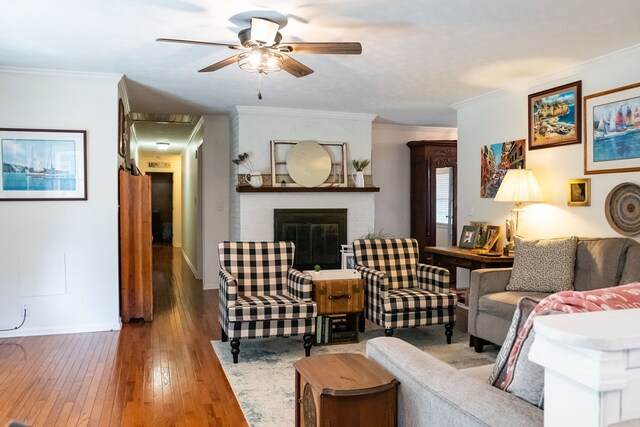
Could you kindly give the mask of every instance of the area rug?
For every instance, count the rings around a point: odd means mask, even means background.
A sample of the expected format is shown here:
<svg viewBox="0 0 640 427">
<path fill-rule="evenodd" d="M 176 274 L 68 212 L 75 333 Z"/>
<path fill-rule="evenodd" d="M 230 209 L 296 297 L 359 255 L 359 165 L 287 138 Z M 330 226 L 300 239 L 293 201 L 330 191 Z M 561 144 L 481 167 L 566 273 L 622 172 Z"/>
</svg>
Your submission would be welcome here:
<svg viewBox="0 0 640 427">
<path fill-rule="evenodd" d="M 305 355 L 301 336 L 300 337 L 276 338 L 241 340 L 239 363 L 233 365 L 229 342 L 212 341 L 213 347 L 221 363 L 230 384 L 249 424 L 256 427 L 290 426 L 295 424 L 294 388 L 295 378 L 293 363 Z M 458 369 L 473 367 L 494 363 L 499 347 L 486 345 L 484 353 L 477 353 L 468 345 L 469 335 L 455 330 L 451 344 L 447 346 L 443 326 L 436 325 L 426 327 L 396 330 L 394 336 L 412 344 L 433 356 Z M 311 351 L 312 355 L 340 352 L 365 353 L 366 340 L 384 335 L 383 329 L 373 329 L 361 334 L 358 343 L 320 346 L 314 346 Z"/>
</svg>

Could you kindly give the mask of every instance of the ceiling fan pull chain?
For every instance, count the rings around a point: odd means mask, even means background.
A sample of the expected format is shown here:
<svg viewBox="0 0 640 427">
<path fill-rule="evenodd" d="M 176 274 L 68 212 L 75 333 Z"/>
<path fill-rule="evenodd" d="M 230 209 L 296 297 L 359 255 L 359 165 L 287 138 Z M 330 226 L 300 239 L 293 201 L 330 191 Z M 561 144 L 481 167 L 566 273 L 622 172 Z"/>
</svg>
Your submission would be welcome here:
<svg viewBox="0 0 640 427">
<path fill-rule="evenodd" d="M 262 72 L 258 72 L 259 79 L 258 92 L 258 100 L 262 100 L 261 88 Z"/>
</svg>

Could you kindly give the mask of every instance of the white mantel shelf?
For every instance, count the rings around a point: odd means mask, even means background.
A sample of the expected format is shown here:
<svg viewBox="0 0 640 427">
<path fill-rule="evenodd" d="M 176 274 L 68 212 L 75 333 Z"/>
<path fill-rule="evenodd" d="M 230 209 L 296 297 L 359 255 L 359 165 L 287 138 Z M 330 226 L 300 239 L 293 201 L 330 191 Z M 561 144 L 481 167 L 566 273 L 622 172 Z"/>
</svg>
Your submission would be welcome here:
<svg viewBox="0 0 640 427">
<path fill-rule="evenodd" d="M 277 193 L 300 192 L 345 192 L 355 192 L 360 193 L 379 192 L 381 188 L 372 186 L 360 188 L 361 187 L 278 187 L 264 186 L 259 188 L 255 188 L 250 186 L 243 185 L 241 186 L 236 186 L 236 191 L 240 193 Z"/>
</svg>

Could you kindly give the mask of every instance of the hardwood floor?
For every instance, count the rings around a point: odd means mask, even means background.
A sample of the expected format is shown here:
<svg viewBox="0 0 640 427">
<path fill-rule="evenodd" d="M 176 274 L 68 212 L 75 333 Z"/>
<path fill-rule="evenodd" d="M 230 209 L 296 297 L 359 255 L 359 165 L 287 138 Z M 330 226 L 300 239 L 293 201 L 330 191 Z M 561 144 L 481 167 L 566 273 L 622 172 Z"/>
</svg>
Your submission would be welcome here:
<svg viewBox="0 0 640 427">
<path fill-rule="evenodd" d="M 210 339 L 220 339 L 217 317 L 217 291 L 203 291 L 201 282 L 196 280 L 183 259 L 179 249 L 162 246 L 154 248 L 154 321 L 124 324 L 121 331 L 0 339 L 0 425 L 5 425 L 10 419 L 21 420 L 33 426 L 239 426 L 247 424 L 210 343 Z"/>
</svg>

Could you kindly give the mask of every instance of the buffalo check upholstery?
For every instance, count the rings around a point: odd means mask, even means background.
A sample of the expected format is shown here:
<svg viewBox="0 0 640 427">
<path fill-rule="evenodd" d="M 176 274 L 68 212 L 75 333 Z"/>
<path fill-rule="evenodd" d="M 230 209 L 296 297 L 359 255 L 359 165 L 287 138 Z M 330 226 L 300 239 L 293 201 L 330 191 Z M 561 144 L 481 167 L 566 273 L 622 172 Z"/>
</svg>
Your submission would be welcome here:
<svg viewBox="0 0 640 427">
<path fill-rule="evenodd" d="M 311 343 L 311 337 L 315 332 L 317 312 L 316 304 L 312 299 L 312 285 L 310 276 L 292 268 L 296 246 L 291 242 L 226 242 L 218 244 L 218 251 L 220 268 L 219 275 L 219 319 L 222 330 L 223 342 L 230 338 L 235 364 L 239 353 L 239 340 L 247 338 L 263 338 L 277 336 L 305 335 L 305 349 L 308 356 Z"/>
<path fill-rule="evenodd" d="M 418 242 L 414 239 L 405 238 L 401 239 L 358 239 L 353 242 L 356 270 L 360 272 L 365 286 L 365 317 L 386 329 L 389 336 L 397 328 L 424 326 L 434 324 L 444 324 L 447 343 L 451 341 L 452 328 L 455 321 L 456 293 L 449 290 L 449 271 L 442 268 L 419 263 Z"/>
</svg>

